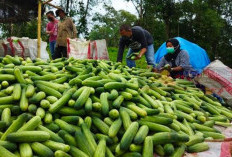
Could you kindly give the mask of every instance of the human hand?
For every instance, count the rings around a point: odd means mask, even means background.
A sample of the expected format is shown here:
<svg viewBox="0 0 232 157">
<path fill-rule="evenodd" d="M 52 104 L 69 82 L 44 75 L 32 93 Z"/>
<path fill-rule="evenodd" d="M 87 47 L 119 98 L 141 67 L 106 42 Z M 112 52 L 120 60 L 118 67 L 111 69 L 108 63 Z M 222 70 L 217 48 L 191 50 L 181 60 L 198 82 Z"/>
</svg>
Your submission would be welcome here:
<svg viewBox="0 0 232 157">
<path fill-rule="evenodd" d="M 136 60 L 142 59 L 141 58 L 142 56 L 140 54 L 136 56 L 135 59 Z"/>
</svg>

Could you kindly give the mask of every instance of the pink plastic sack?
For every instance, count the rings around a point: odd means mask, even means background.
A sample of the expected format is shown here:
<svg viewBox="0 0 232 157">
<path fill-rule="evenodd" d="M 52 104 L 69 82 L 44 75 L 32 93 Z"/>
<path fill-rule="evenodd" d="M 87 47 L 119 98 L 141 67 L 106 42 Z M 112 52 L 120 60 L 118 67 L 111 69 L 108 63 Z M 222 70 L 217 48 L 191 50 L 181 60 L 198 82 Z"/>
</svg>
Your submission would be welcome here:
<svg viewBox="0 0 232 157">
<path fill-rule="evenodd" d="M 90 47 L 90 41 L 81 41 L 77 39 L 67 39 L 67 47 L 68 51 L 67 49 L 68 56 L 69 58 L 72 57 L 76 59 L 92 59 L 92 57 Z"/>
<path fill-rule="evenodd" d="M 229 105 L 232 105 L 232 69 L 231 69 L 225 65 L 220 61 L 219 60 L 215 60 L 204 69 L 201 75 L 196 78 L 197 81 L 201 84 L 208 88 L 213 92 L 217 94 L 226 100 Z"/>
<path fill-rule="evenodd" d="M 15 56 L 16 55 L 24 58 L 24 47 L 20 40 L 19 40 L 15 38 L 9 38 L 5 41 L 4 41 L 3 45 L 2 43 L 4 50 L 4 56 L 7 55 Z"/>
<path fill-rule="evenodd" d="M 108 49 L 107 51 L 106 40 L 104 39 L 102 40 L 97 40 L 93 41 L 90 43 L 91 49 L 92 55 L 93 53 L 92 59 L 99 60 L 109 60 Z"/>
</svg>

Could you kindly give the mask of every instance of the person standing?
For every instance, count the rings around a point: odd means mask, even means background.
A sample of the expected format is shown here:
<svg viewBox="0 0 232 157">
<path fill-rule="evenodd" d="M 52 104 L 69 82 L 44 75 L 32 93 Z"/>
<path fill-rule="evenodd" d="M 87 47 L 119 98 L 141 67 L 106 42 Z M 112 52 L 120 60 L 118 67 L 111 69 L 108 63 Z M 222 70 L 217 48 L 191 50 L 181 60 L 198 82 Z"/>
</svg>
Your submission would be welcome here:
<svg viewBox="0 0 232 157">
<path fill-rule="evenodd" d="M 52 58 L 54 58 L 55 49 L 56 45 L 57 34 L 58 30 L 58 20 L 56 20 L 55 16 L 53 11 L 50 11 L 46 13 L 47 18 L 50 22 L 48 23 L 46 28 L 46 32 L 49 36 L 49 46 Z"/>
<path fill-rule="evenodd" d="M 141 58 L 144 54 L 146 57 L 147 64 L 153 66 L 153 68 L 155 67 L 154 54 L 154 47 L 153 42 L 154 42 L 153 38 L 150 33 L 146 30 L 139 26 L 136 26 L 132 27 L 128 25 L 125 24 L 120 27 L 120 34 L 121 36 L 119 44 L 119 48 L 118 53 L 117 62 L 122 62 L 123 54 L 126 45 L 127 46 L 129 47 L 129 50 L 127 54 L 127 60 L 126 58 L 127 66 L 129 66 L 131 68 L 136 66 L 135 61 L 128 58 L 131 54 L 135 52 L 139 52 L 139 53 L 135 59 L 136 60 L 141 59 Z"/>
<path fill-rule="evenodd" d="M 77 38 L 77 31 L 72 19 L 69 16 L 68 18 L 64 10 L 64 9 L 59 8 L 61 9 L 56 10 L 56 16 L 59 16 L 60 18 L 60 20 L 58 24 L 58 29 L 57 42 L 56 47 L 55 54 L 54 58 L 57 59 L 55 58 L 67 57 L 67 38 Z"/>
</svg>

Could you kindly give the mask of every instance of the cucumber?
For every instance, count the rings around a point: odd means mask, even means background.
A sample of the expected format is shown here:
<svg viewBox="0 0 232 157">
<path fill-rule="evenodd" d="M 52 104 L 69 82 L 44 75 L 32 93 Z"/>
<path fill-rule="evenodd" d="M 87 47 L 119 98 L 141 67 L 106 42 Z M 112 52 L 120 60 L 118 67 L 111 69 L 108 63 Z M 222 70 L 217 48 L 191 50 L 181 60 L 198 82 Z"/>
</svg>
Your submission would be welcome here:
<svg viewBox="0 0 232 157">
<path fill-rule="evenodd" d="M 201 152 L 205 151 L 209 149 L 208 143 L 204 142 L 200 143 L 198 143 L 194 145 L 190 146 L 187 148 L 187 152 L 192 153 Z"/>
<path fill-rule="evenodd" d="M 84 121 L 85 123 L 90 130 L 92 123 L 92 118 L 88 116 L 84 119 Z"/>
<path fill-rule="evenodd" d="M 13 96 L 6 96 L 4 97 L 0 97 L 0 105 L 9 104 L 13 103 L 14 101 Z"/>
<path fill-rule="evenodd" d="M 150 105 L 155 109 L 159 108 L 158 107 L 158 104 L 148 95 L 146 93 L 142 92 L 142 94 L 144 98 L 149 104 L 150 107 Z M 144 105 L 145 105 L 145 104 L 144 103 Z"/>
<path fill-rule="evenodd" d="M 105 139 L 101 139 L 98 145 L 94 154 L 94 157 L 105 157 L 106 149 L 106 143 Z"/>
<path fill-rule="evenodd" d="M 85 136 L 87 140 L 90 145 L 89 145 L 96 153 L 97 145 L 97 144 L 91 132 L 88 128 L 86 124 L 84 123 L 82 123 L 81 126 L 83 133 Z"/>
<path fill-rule="evenodd" d="M 48 95 L 58 97 L 56 98 L 61 98 L 62 96 L 62 94 L 58 91 L 54 89 L 49 87 L 42 84 L 36 83 L 37 88 L 44 92 Z"/>
<path fill-rule="evenodd" d="M 107 146 L 106 148 L 106 157 L 114 157 L 113 153 L 111 151 Z"/>
<path fill-rule="evenodd" d="M 76 101 L 74 107 L 74 108 L 79 109 L 85 104 L 89 97 L 91 93 L 91 88 L 87 87 L 86 87 L 83 91 L 79 97 Z"/>
<path fill-rule="evenodd" d="M 71 134 L 74 134 L 75 132 L 75 130 L 71 125 L 64 121 L 60 119 L 56 119 L 55 122 L 60 128 L 66 131 Z"/>
<path fill-rule="evenodd" d="M 131 144 L 129 150 L 132 152 L 142 152 L 143 147 L 140 145 Z"/>
<path fill-rule="evenodd" d="M 148 126 L 150 131 L 161 132 L 171 132 L 171 129 L 170 128 L 163 125 L 150 122 L 140 120 L 139 123 L 141 125 L 147 125 Z"/>
<path fill-rule="evenodd" d="M 122 157 L 142 157 L 142 155 L 140 153 L 136 152 L 129 152 L 124 154 L 123 153 Z"/>
<path fill-rule="evenodd" d="M 213 128 L 208 127 L 200 124 L 194 123 L 192 123 L 195 128 L 200 131 L 206 131 L 213 132 L 217 132 L 217 130 Z"/>
<path fill-rule="evenodd" d="M 18 157 L 12 153 L 2 146 L 0 144 L 0 150 L 1 154 L 0 152 L 0 157 Z"/>
<path fill-rule="evenodd" d="M 19 146 L 20 156 L 25 157 L 32 157 L 33 155 L 32 149 L 30 145 L 31 144 L 25 143 L 21 143 Z"/>
<path fill-rule="evenodd" d="M 113 138 L 114 136 L 115 138 L 122 125 L 122 121 L 119 117 L 118 119 L 114 121 L 112 125 L 110 126 L 109 131 L 108 133 L 109 137 Z"/>
<path fill-rule="evenodd" d="M 16 79 L 14 75 L 8 74 L 0 74 L 0 79 L 1 83 L 3 81 L 15 81 L 15 79 Z"/>
<path fill-rule="evenodd" d="M 31 103 L 35 103 L 34 104 L 41 102 L 40 101 L 46 97 L 46 94 L 43 92 L 39 92 L 35 94 L 29 99 L 30 104 Z"/>
<path fill-rule="evenodd" d="M 201 131 L 202 134 L 203 132 L 203 136 L 206 137 L 204 138 L 211 137 L 214 139 L 225 139 L 226 138 L 223 134 L 219 133 L 205 131 Z M 201 142 L 203 142 L 202 140 Z"/>
<path fill-rule="evenodd" d="M 177 148 L 176 148 L 175 152 L 170 156 L 172 157 L 182 157 L 185 151 L 186 147 L 183 143 L 182 145 Z"/>
<path fill-rule="evenodd" d="M 98 87 L 102 87 L 105 85 L 102 83 L 97 81 L 89 80 L 84 80 L 83 82 L 82 80 L 82 85 L 85 86 L 96 88 Z"/>
<path fill-rule="evenodd" d="M 38 127 L 41 122 L 41 118 L 38 116 L 36 116 L 31 119 L 18 130 L 17 132 L 26 131 L 31 131 L 35 129 L 37 127 Z"/>
<path fill-rule="evenodd" d="M 46 99 L 51 103 L 49 104 L 54 104 L 58 99 L 54 96 L 47 96 Z"/>
<path fill-rule="evenodd" d="M 50 106 L 50 102 L 48 100 L 44 99 L 40 101 L 40 106 L 45 109 L 48 109 Z"/>
<path fill-rule="evenodd" d="M 171 118 L 167 118 L 159 116 L 147 116 L 143 118 L 140 120 L 151 122 L 160 124 L 164 125 L 168 125 L 173 123 L 173 120 Z"/>
<path fill-rule="evenodd" d="M 139 94 L 137 91 L 129 88 L 125 88 L 127 89 L 125 91 L 131 94 L 133 95 L 131 96 L 138 96 Z"/>
<path fill-rule="evenodd" d="M 41 85 L 49 87 L 54 89 L 58 91 L 63 93 L 67 88 L 68 88 L 70 87 L 64 84 L 60 84 L 52 82 L 44 81 L 36 81 L 36 84 L 41 84 Z"/>
<path fill-rule="evenodd" d="M 50 111 L 48 112 L 55 113 L 59 110 L 71 99 L 72 95 L 75 90 L 75 88 L 72 88 L 70 89 L 57 101 L 52 105 L 50 106 L 49 110 Z"/>
<path fill-rule="evenodd" d="M 6 126 L 9 126 L 11 123 L 11 112 L 10 108 L 5 108 L 2 113 L 1 117 L 1 121 L 4 122 L 5 122 Z"/>
<path fill-rule="evenodd" d="M 106 135 L 108 135 L 109 130 L 109 126 L 100 119 L 96 117 L 93 117 L 92 121 L 93 119 L 93 124 L 96 126 L 99 131 Z"/>
<path fill-rule="evenodd" d="M 138 122 L 133 122 L 126 131 L 122 138 L 120 142 L 120 149 L 123 150 L 127 150 L 132 142 L 138 130 L 139 125 Z"/>
<path fill-rule="evenodd" d="M 109 113 L 109 117 L 112 119 L 117 119 L 119 117 L 119 113 L 118 110 L 114 109 L 112 109 Z"/>
<path fill-rule="evenodd" d="M 143 143 L 148 134 L 149 130 L 148 126 L 144 125 L 140 127 L 134 139 L 134 143 L 136 144 L 140 144 Z"/>
<path fill-rule="evenodd" d="M 72 97 L 75 101 L 78 97 L 79 99 L 79 97 L 83 91 L 86 87 L 84 86 L 82 87 L 77 90 L 76 91 L 72 96 Z"/>
<path fill-rule="evenodd" d="M 128 114 L 126 110 L 125 112 L 125 110 L 121 108 L 120 111 L 120 116 L 122 120 L 124 129 L 127 130 L 131 124 L 131 120 L 129 114 Z"/>
<path fill-rule="evenodd" d="M 108 99 L 111 100 L 115 100 L 118 96 L 118 91 L 114 89 L 112 89 L 110 93 L 109 95 L 108 93 Z"/>
<path fill-rule="evenodd" d="M 174 151 L 174 146 L 171 144 L 166 144 L 165 143 L 164 148 L 165 155 L 169 155 L 173 154 L 175 150 Z"/>
<path fill-rule="evenodd" d="M 78 122 L 80 118 L 79 116 L 62 116 L 61 119 L 62 120 L 68 123 L 70 123 L 76 125 Z"/>
<path fill-rule="evenodd" d="M 71 156 L 63 151 L 59 150 L 58 150 L 54 153 L 55 157 L 71 157 Z"/>
<path fill-rule="evenodd" d="M 117 99 L 114 100 L 112 106 L 115 108 L 120 108 L 121 105 L 124 100 L 124 98 L 121 94 L 118 98 L 117 96 Z"/>
<path fill-rule="evenodd" d="M 38 128 L 38 130 L 47 132 L 50 136 L 50 140 L 52 140 L 58 142 L 64 143 L 64 140 L 55 133 L 47 128 L 41 125 L 39 125 Z"/>
<path fill-rule="evenodd" d="M 7 135 L 18 130 L 23 124 L 27 119 L 28 117 L 29 116 L 25 113 L 24 113 L 19 116 L 18 117 L 18 118 L 14 121 L 13 122 L 9 127 L 4 133 L 1 137 L 1 140 L 6 140 Z"/>
<path fill-rule="evenodd" d="M 126 100 L 131 100 L 132 98 L 132 94 L 127 92 L 122 92 L 120 93 L 124 98 Z"/>
<path fill-rule="evenodd" d="M 52 123 L 53 119 L 53 117 L 51 113 L 47 112 L 45 115 L 44 120 L 44 122 L 48 124 L 51 123 Z"/>
<path fill-rule="evenodd" d="M 13 94 L 12 95 L 14 100 L 16 101 L 20 99 L 21 95 L 21 85 L 19 84 L 15 84 Z"/>
<path fill-rule="evenodd" d="M 36 142 L 45 141 L 49 139 L 50 137 L 50 136 L 47 132 L 43 131 L 22 131 L 20 132 L 12 133 L 8 134 L 6 138 L 8 141 L 15 142 Z"/>
<path fill-rule="evenodd" d="M 81 129 L 78 129 L 75 134 L 75 137 L 77 145 L 80 150 L 84 152 L 89 156 L 93 156 L 94 155 L 94 151 L 90 146 L 89 148 L 89 144 L 85 136 L 82 132 Z"/>
<path fill-rule="evenodd" d="M 26 80 L 24 78 L 22 73 L 19 68 L 16 67 L 14 70 L 14 74 L 17 81 L 22 84 L 26 84 Z"/>
<path fill-rule="evenodd" d="M 0 146 L 2 146 L 8 150 L 11 151 L 15 151 L 17 149 L 17 145 L 14 143 L 12 143 L 8 141 L 0 141 Z"/>
<path fill-rule="evenodd" d="M 63 107 L 57 112 L 61 115 L 65 115 L 76 116 L 84 116 L 85 114 L 85 110 L 81 109 L 80 110 L 76 110 L 73 108 L 67 107 Z"/>
<path fill-rule="evenodd" d="M 62 143 L 56 142 L 49 140 L 46 141 L 42 143 L 53 151 L 62 150 L 60 151 L 68 152 L 70 150 L 70 146 Z"/>
<path fill-rule="evenodd" d="M 125 88 L 125 84 L 121 82 L 108 82 L 110 83 L 106 83 L 104 86 L 105 89 L 110 90 L 114 89 L 119 90 Z"/>
<path fill-rule="evenodd" d="M 62 138 L 65 142 L 67 144 L 70 146 L 74 146 L 77 147 L 77 144 L 75 138 L 67 132 L 63 130 L 60 130 L 58 133 L 59 137 L 63 137 Z"/>
<path fill-rule="evenodd" d="M 38 66 L 20 66 L 20 68 L 23 72 L 30 71 L 36 73 L 38 73 L 42 71 L 42 68 Z"/>
<path fill-rule="evenodd" d="M 74 85 L 80 86 L 82 84 L 82 80 L 78 78 L 75 78 L 69 81 L 69 85 L 73 86 Z"/>
<path fill-rule="evenodd" d="M 45 74 L 47 75 L 39 76 L 33 76 L 30 78 L 34 81 L 38 81 L 36 80 L 42 81 L 46 81 L 55 80 L 56 79 L 56 75 L 52 74 Z"/>
<path fill-rule="evenodd" d="M 60 129 L 60 127 L 58 125 L 53 122 L 45 125 L 44 124 L 45 127 L 54 132 L 58 132 Z"/>
<path fill-rule="evenodd" d="M 46 114 L 44 109 L 40 107 L 39 107 L 36 112 L 36 116 L 42 117 L 41 118 L 41 119 L 45 117 L 45 113 Z"/>
<path fill-rule="evenodd" d="M 33 152 L 34 152 L 40 156 L 43 157 L 53 157 L 53 151 L 49 148 L 41 143 L 37 142 L 32 143 L 31 145 Z"/>
<path fill-rule="evenodd" d="M 102 113 L 105 117 L 106 116 L 109 114 L 109 108 L 108 97 L 108 93 L 102 93 L 100 96 L 100 102 L 102 105 Z"/>
<path fill-rule="evenodd" d="M 129 115 L 132 121 L 133 120 L 137 120 L 138 116 L 135 112 L 127 108 L 123 107 L 121 107 L 120 110 L 125 110 Z"/>
<path fill-rule="evenodd" d="M 88 155 L 79 149 L 73 146 L 69 147 L 72 148 L 70 150 L 70 154 L 74 157 L 90 157 Z"/>
<path fill-rule="evenodd" d="M 109 126 L 111 126 L 113 123 L 112 119 L 108 118 L 110 117 L 105 117 L 107 118 L 104 118 L 104 122 Z"/>
<path fill-rule="evenodd" d="M 85 111 L 87 112 L 91 112 L 93 107 L 92 100 L 91 98 L 88 98 L 85 104 Z"/>
<path fill-rule="evenodd" d="M 26 111 L 28 108 L 28 104 L 29 106 L 28 101 L 28 100 L 26 96 L 26 88 L 23 88 L 20 101 L 20 108 L 22 111 Z"/>
<path fill-rule="evenodd" d="M 133 111 L 138 115 L 142 117 L 146 117 L 147 116 L 147 112 L 143 109 L 135 105 L 129 105 L 126 107 Z"/>
</svg>

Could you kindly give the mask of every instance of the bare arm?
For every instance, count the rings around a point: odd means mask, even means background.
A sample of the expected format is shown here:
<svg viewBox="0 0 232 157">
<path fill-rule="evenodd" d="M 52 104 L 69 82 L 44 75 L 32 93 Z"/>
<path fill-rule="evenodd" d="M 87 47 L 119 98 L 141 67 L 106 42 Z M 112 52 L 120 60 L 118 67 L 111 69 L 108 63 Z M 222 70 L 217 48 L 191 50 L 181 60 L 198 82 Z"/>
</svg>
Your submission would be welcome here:
<svg viewBox="0 0 232 157">
<path fill-rule="evenodd" d="M 148 48 L 142 48 L 139 54 L 135 59 L 136 60 L 141 59 L 142 56 L 146 53 L 147 49 Z"/>
</svg>

